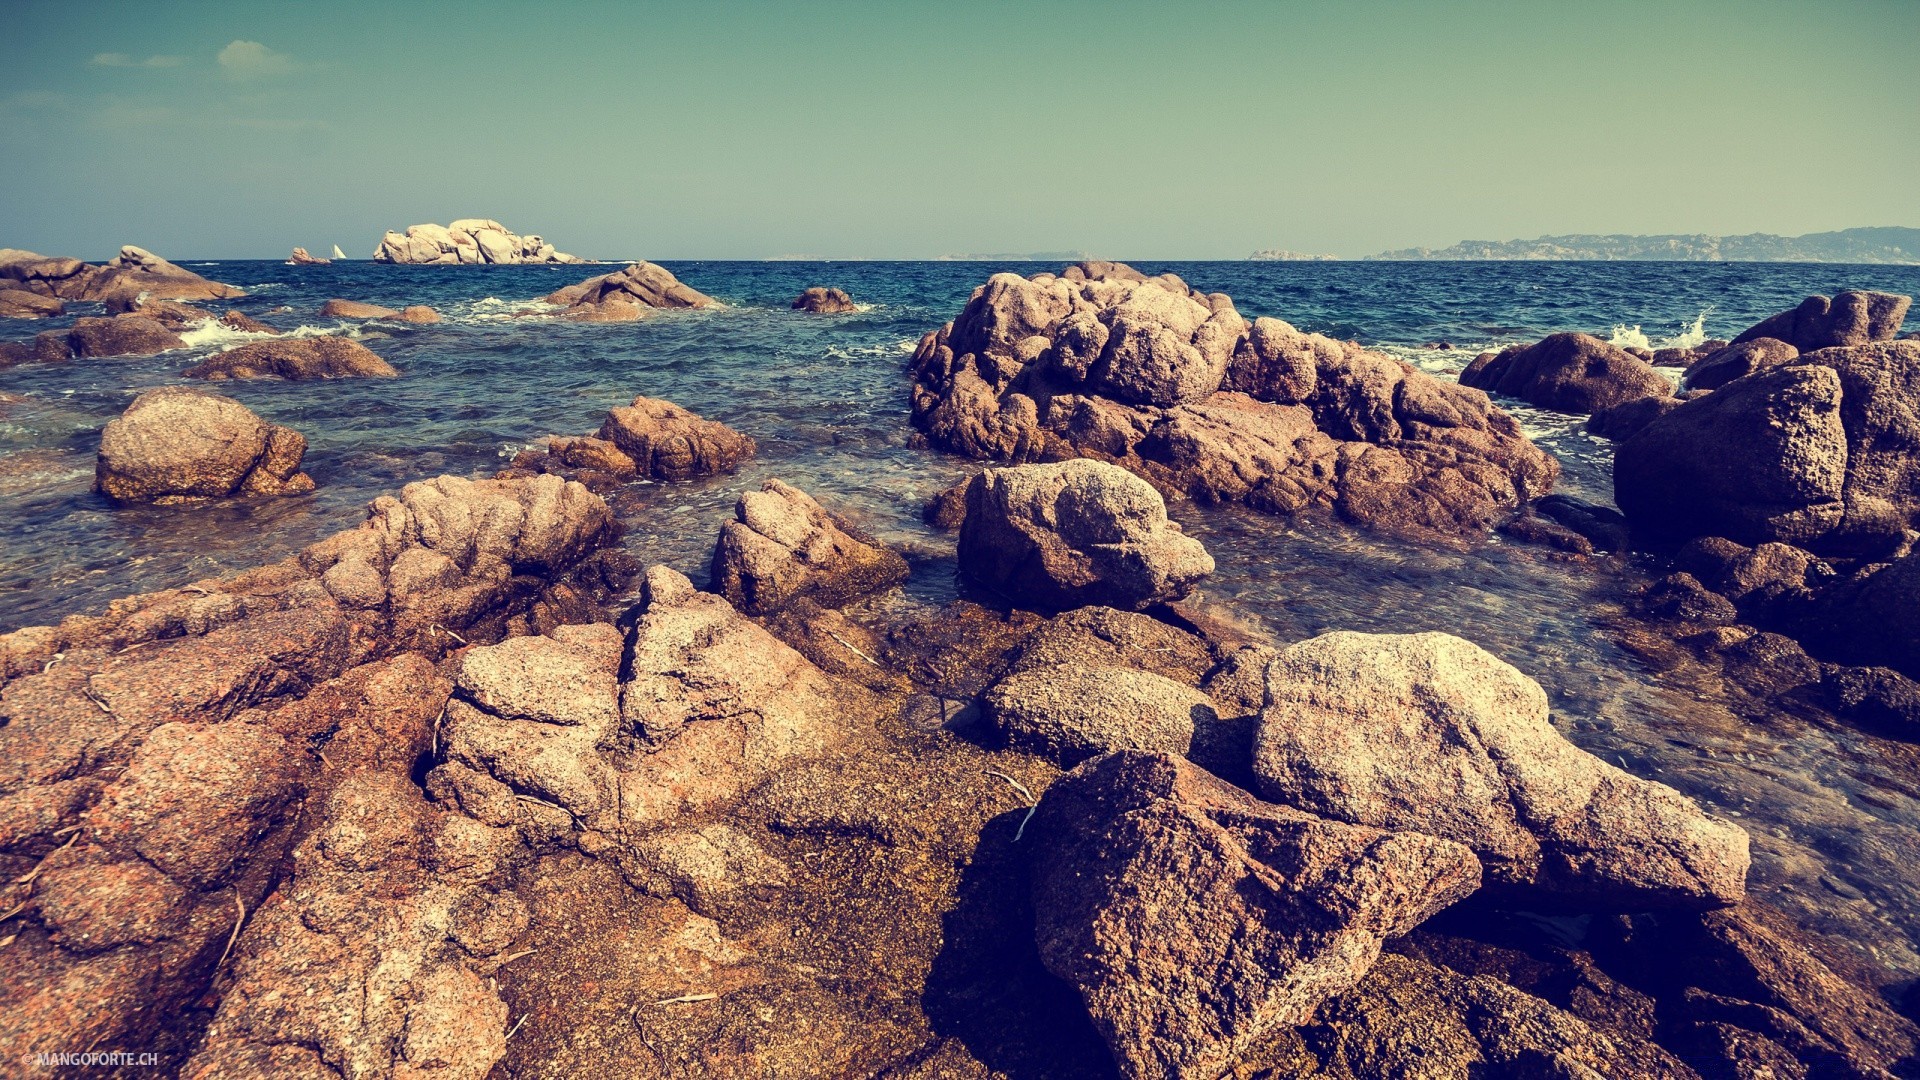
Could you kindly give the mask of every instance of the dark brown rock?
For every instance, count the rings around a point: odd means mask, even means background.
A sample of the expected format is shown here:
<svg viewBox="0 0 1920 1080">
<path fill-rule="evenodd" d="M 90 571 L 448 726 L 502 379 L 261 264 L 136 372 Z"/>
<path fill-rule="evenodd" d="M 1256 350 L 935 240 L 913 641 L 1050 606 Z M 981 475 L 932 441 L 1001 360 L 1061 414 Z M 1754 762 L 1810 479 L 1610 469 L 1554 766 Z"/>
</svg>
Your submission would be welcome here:
<svg viewBox="0 0 1920 1080">
<path fill-rule="evenodd" d="M 1686 399 L 1668 396 L 1639 398 L 1591 414 L 1584 427 L 1585 432 L 1617 442 L 1623 441 L 1684 404 Z"/>
<path fill-rule="evenodd" d="M 194 502 L 239 494 L 288 495 L 313 491 L 314 482 L 298 469 L 306 448 L 306 438 L 292 429 L 267 424 L 236 400 L 187 387 L 167 387 L 144 393 L 103 430 L 96 465 L 96 489 L 117 502 Z"/>
<path fill-rule="evenodd" d="M 544 302 L 569 309 L 563 315 L 591 320 L 623 320 L 641 318 L 647 309 L 678 308 L 705 308 L 717 306 L 718 302 L 682 283 L 670 272 L 655 264 L 641 261 L 622 270 L 592 278 L 548 295 Z"/>
<path fill-rule="evenodd" d="M 324 317 L 333 317 L 353 319 L 374 319 L 393 318 L 399 315 L 398 310 L 368 303 L 339 299 L 330 299 L 321 306 L 319 314 Z"/>
<path fill-rule="evenodd" d="M 1735 379 L 1793 362 L 1799 358 L 1800 351 L 1788 342 L 1762 337 L 1726 347 L 1699 360 L 1688 366 L 1683 376 L 1682 387 L 1687 390 L 1714 390 Z"/>
<path fill-rule="evenodd" d="M 802 292 L 791 304 L 791 309 L 817 313 L 825 313 L 832 314 L 854 312 L 856 308 L 849 294 L 839 288 L 821 287 L 810 287 Z"/>
<path fill-rule="evenodd" d="M 1190 764 L 1161 755 L 1119 752 L 1088 762 L 1050 787 L 1028 831 L 1036 939 L 1043 964 L 1078 988 L 1096 1027 L 1107 1040 L 1123 1077 L 1216 1078 L 1264 1034 L 1306 1021 L 1323 1000 L 1358 983 L 1379 955 L 1381 940 L 1398 935 L 1473 891 L 1480 879 L 1477 861 L 1465 848 L 1444 840 L 1324 821 L 1285 807 L 1267 805 Z"/>
<path fill-rule="evenodd" d="M 386 378 L 397 377 L 400 373 L 383 359 L 359 343 L 336 334 L 308 338 L 291 338 L 267 342 L 252 342 L 208 357 L 184 372 L 187 377 L 215 380 L 265 378 L 273 377 L 295 380 L 365 377 Z"/>
<path fill-rule="evenodd" d="M 630 405 L 611 409 L 597 436 L 630 457 L 639 476 L 664 480 L 684 480 L 730 472 L 755 452 L 753 440 L 716 421 L 707 420 L 671 402 L 639 396 Z"/>
<path fill-rule="evenodd" d="M 1763 338 L 1772 338 L 1789 344 L 1802 352 L 1838 346 L 1857 346 L 1892 339 L 1899 331 L 1911 302 L 1911 297 L 1879 292 L 1849 290 L 1830 298 L 1823 296 L 1810 296 L 1794 309 L 1771 317 L 1751 327 L 1732 340 L 1735 345 Z"/>
<path fill-rule="evenodd" d="M 185 341 L 159 321 L 141 316 L 112 317 L 84 317 L 77 320 L 67 335 L 74 357 L 144 356 L 185 347 Z"/>
<path fill-rule="evenodd" d="M 1589 414 L 1603 411 L 1642 398 L 1669 398 L 1674 385 L 1645 361 L 1590 335 L 1578 333 L 1554 334 L 1531 346 L 1511 348 L 1478 358 L 1459 375 L 1461 384 L 1517 398 L 1542 407 L 1563 412 Z"/>
</svg>

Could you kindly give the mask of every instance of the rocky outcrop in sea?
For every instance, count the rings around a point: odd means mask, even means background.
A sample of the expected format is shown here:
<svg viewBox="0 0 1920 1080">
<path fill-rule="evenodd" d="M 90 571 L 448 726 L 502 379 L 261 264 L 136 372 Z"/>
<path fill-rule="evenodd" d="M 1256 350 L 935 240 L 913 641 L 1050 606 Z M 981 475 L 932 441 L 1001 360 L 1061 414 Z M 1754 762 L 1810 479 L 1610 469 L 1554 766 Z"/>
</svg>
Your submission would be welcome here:
<svg viewBox="0 0 1920 1080">
<path fill-rule="evenodd" d="M 422 265 L 561 264 L 582 263 L 588 260 L 560 252 L 537 235 L 519 236 L 492 219 L 458 219 L 445 226 L 429 223 L 409 226 L 404 232 L 388 231 L 371 256 L 375 262 Z"/>
<path fill-rule="evenodd" d="M 246 294 L 232 286 L 210 281 L 141 248 L 127 244 L 114 259 L 96 266 L 72 258 L 43 256 L 19 249 L 0 249 L 0 290 L 26 293 L 63 300 L 100 302 L 135 301 L 142 298 L 187 300 L 235 298 Z"/>
</svg>

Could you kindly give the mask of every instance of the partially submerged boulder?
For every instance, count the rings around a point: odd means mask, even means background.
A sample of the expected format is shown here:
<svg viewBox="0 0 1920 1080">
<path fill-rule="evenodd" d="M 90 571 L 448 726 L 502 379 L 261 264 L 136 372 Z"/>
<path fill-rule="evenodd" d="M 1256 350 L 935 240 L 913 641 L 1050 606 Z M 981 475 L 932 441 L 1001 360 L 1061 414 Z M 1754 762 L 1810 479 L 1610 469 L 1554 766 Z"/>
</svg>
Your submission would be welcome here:
<svg viewBox="0 0 1920 1080">
<path fill-rule="evenodd" d="M 222 299 L 243 296 L 244 292 L 230 285 L 209 281 L 141 248 L 127 244 L 114 259 L 95 267 L 75 259 L 43 256 L 15 249 L 0 249 L 0 286 L 64 299 L 102 302 L 133 301 L 143 296 L 154 299 Z"/>
<path fill-rule="evenodd" d="M 1046 969 L 1075 986 L 1125 1078 L 1218 1078 L 1255 1040 L 1276 1029 L 1306 1022 L 1323 1001 L 1358 983 L 1379 956 L 1382 940 L 1403 934 L 1437 911 L 1471 894 L 1480 882 L 1480 864 L 1466 848 L 1452 841 L 1330 821 L 1258 800 L 1184 761 L 1164 755 L 1120 751 L 1088 762 L 1049 787 L 1027 832 L 1037 945 Z"/>
<path fill-rule="evenodd" d="M 35 319 L 60 316 L 65 313 L 64 305 L 59 299 L 26 290 L 0 287 L 0 318 Z"/>
<path fill-rule="evenodd" d="M 802 599 L 822 607 L 837 607 L 859 597 L 882 591 L 905 580 L 909 570 L 903 557 L 823 507 L 808 494 L 772 478 L 758 491 L 744 493 L 736 503 L 735 520 L 724 524 L 712 557 L 712 587 L 745 614 L 760 615 L 782 610 Z"/>
<path fill-rule="evenodd" d="M 562 316 L 593 321 L 624 321 L 642 318 L 651 309 L 678 308 L 705 308 L 717 306 L 719 302 L 681 283 L 669 270 L 643 260 L 616 272 L 598 276 L 556 291 L 544 298 L 546 303 L 566 308 Z"/>
<path fill-rule="evenodd" d="M 671 402 L 637 395 L 630 405 L 611 408 L 597 435 L 632 460 L 637 476 L 661 480 L 688 480 L 732 471 L 756 450 L 753 440 L 716 421 L 707 420 Z"/>
<path fill-rule="evenodd" d="M 837 314 L 855 311 L 856 306 L 848 293 L 838 288 L 824 287 L 810 287 L 803 291 L 791 304 L 791 309 L 813 313 Z"/>
<path fill-rule="evenodd" d="M 984 470 L 968 484 L 965 516 L 958 543 L 961 572 L 1019 605 L 1059 610 L 1092 604 L 1133 610 L 1185 596 L 1197 581 L 1214 570 L 1214 561 L 1198 541 L 1186 536 L 1167 517 L 1163 499 L 1151 485 L 1120 467 L 1084 458 L 1057 463 Z"/>
<path fill-rule="evenodd" d="M 1206 502 L 1241 502 L 1274 514 L 1325 506 L 1363 524 L 1452 535 L 1484 529 L 1510 509 L 1551 489 L 1558 463 L 1530 443 L 1511 416 L 1491 406 L 1485 394 L 1425 375 L 1407 364 L 1268 319 L 1246 323 L 1225 294 L 1201 294 L 1172 274 L 1150 279 L 1123 264 L 1087 263 L 1029 279 L 1000 273 L 979 289 L 957 320 L 923 337 L 913 359 L 912 419 L 936 447 L 973 457 L 1015 463 L 1087 457 L 1118 463 L 1164 490 Z"/>
<path fill-rule="evenodd" d="M 141 316 L 87 317 L 78 319 L 67 334 L 69 347 L 75 357 L 145 356 L 187 347 L 177 334 L 157 320 Z"/>
<path fill-rule="evenodd" d="M 292 250 L 286 265 L 330 265 L 332 260 L 313 256 L 303 247 L 296 246 Z"/>
<path fill-rule="evenodd" d="M 301 380 L 362 377 L 396 378 L 400 373 L 383 359 L 356 341 L 335 334 L 304 338 L 288 338 L 267 342 L 252 342 L 210 356 L 183 372 L 188 377 L 212 380 L 270 378 Z"/>
<path fill-rule="evenodd" d="M 1615 499 L 1640 536 L 1652 542 L 1680 541 L 1696 536 L 1722 536 L 1748 545 L 1778 540 L 1818 552 L 1882 548 L 1920 521 L 1920 429 L 1914 417 L 1920 406 L 1920 344 L 1900 341 L 1814 351 L 1792 362 L 1737 379 L 1660 417 L 1615 447 Z"/>
<path fill-rule="evenodd" d="M 1266 672 L 1266 700 L 1255 741 L 1254 769 L 1265 797 L 1333 819 L 1448 838 L 1473 848 L 1485 866 L 1488 883 L 1526 902 L 1584 910 L 1722 906 L 1742 899 L 1749 860 L 1747 835 L 1734 824 L 1709 816 L 1667 786 L 1639 779 L 1573 746 L 1550 725 L 1546 695 L 1536 683 L 1471 643 L 1445 634 L 1377 635 L 1336 631 L 1281 651 Z"/>
<path fill-rule="evenodd" d="M 1670 398 L 1674 385 L 1649 363 L 1595 337 L 1581 333 L 1557 333 L 1529 346 L 1513 346 L 1498 352 L 1482 354 L 1460 374 L 1459 381 L 1464 385 L 1515 398 L 1555 411 L 1580 414 L 1598 413 L 1641 398 Z"/>
<path fill-rule="evenodd" d="M 371 319 L 392 318 L 399 314 L 398 310 L 368 303 L 341 299 L 330 299 L 323 304 L 319 310 L 320 316 L 354 319 Z"/>
<path fill-rule="evenodd" d="M 96 489 L 116 502 L 183 503 L 240 495 L 291 495 L 313 491 L 314 481 L 299 469 L 306 447 L 305 437 L 293 429 L 266 423 L 235 399 L 188 387 L 165 387 L 139 395 L 123 414 L 108 423 L 102 433 L 96 464 Z"/>
<path fill-rule="evenodd" d="M 1912 299 L 1903 295 L 1871 291 L 1847 290 L 1831 298 L 1821 295 L 1810 296 L 1794 309 L 1770 317 L 1747 329 L 1733 339 L 1734 345 L 1761 339 L 1775 339 L 1803 352 L 1826 348 L 1859 346 L 1892 339 L 1899 333 Z"/>
<path fill-rule="evenodd" d="M 560 252 L 537 235 L 520 236 L 512 233 L 498 222 L 490 219 L 458 219 L 445 226 L 429 223 L 410 226 L 403 232 L 388 231 L 372 254 L 374 262 L 424 265 L 537 264 L 583 263 L 587 260 Z"/>
</svg>

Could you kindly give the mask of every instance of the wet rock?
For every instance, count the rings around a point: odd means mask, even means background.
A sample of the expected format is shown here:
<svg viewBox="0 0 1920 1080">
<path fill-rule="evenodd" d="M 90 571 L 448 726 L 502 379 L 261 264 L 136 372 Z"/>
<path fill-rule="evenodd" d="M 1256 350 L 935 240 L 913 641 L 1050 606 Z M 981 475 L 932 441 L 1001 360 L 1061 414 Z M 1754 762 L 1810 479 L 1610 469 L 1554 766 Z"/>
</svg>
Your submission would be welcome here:
<svg viewBox="0 0 1920 1080">
<path fill-rule="evenodd" d="M 1156 674 L 1123 667 L 1059 664 L 1018 671 L 997 682 L 982 698 L 983 715 L 1010 745 L 1042 755 L 1069 767 L 1110 750 L 1133 750 L 1184 757 L 1192 744 L 1197 724 L 1218 722 L 1212 700 L 1201 691 Z"/>
<path fill-rule="evenodd" d="M 821 287 L 810 287 L 803 291 L 791 304 L 791 309 L 817 313 L 845 313 L 857 310 L 849 294 L 839 288 Z"/>
<path fill-rule="evenodd" d="M 1047 970 L 1075 985 L 1125 1077 L 1217 1077 L 1265 1033 L 1306 1022 L 1322 1001 L 1358 983 L 1379 956 L 1381 939 L 1397 936 L 1477 888 L 1480 868 L 1466 848 L 1445 840 L 1326 821 L 1284 807 L 1267 805 L 1190 764 L 1166 756 L 1120 752 L 1088 762 L 1049 788 L 1028 831 L 1036 942 Z"/>
<path fill-rule="evenodd" d="M 1727 347 L 1730 343 L 1721 339 L 1708 339 L 1695 346 L 1682 347 L 1678 346 L 1653 350 L 1650 362 L 1659 367 L 1673 367 L 1686 368 Z"/>
<path fill-rule="evenodd" d="M 1583 429 L 1588 433 L 1617 442 L 1625 440 L 1684 404 L 1685 398 L 1667 396 L 1638 398 L 1607 409 L 1597 411 L 1590 416 Z"/>
<path fill-rule="evenodd" d="M 434 324 L 442 321 L 442 316 L 430 306 L 422 305 L 411 305 L 402 309 L 394 318 L 398 321 L 421 325 Z"/>
<path fill-rule="evenodd" d="M 1093 604 L 1133 610 L 1186 595 L 1197 581 L 1214 570 L 1213 561 L 1199 542 L 1184 535 L 1166 516 L 1164 501 L 1150 485 L 1123 469 L 1085 458 L 1060 463 L 985 470 L 970 482 L 967 492 L 967 512 L 958 541 L 962 573 L 1021 604 L 1060 609 Z"/>
<path fill-rule="evenodd" d="M 95 488 L 116 502 L 189 502 L 237 495 L 291 495 L 313 491 L 315 482 L 299 469 L 307 445 L 304 436 L 289 428 L 267 424 L 234 399 L 184 387 L 166 387 L 144 393 L 103 429 L 96 465 Z"/>
<path fill-rule="evenodd" d="M 1618 511 L 1562 495 L 1551 495 L 1532 504 L 1533 512 L 1554 521 L 1588 540 L 1595 551 L 1616 552 L 1627 550 L 1630 542 L 1630 532 L 1625 518 Z"/>
<path fill-rule="evenodd" d="M 767 480 L 759 491 L 742 494 L 735 507 L 736 520 L 724 524 L 712 558 L 712 587 L 742 612 L 756 616 L 782 610 L 802 597 L 824 608 L 839 607 L 854 599 L 890 588 L 907 579 L 908 566 L 901 556 L 827 510 L 807 494 L 778 480 Z"/>
<path fill-rule="evenodd" d="M 390 231 L 385 234 L 373 255 L 373 261 L 382 263 L 459 265 L 498 264 L 540 264 L 581 263 L 587 260 L 560 252 L 537 235 L 515 235 L 498 222 L 490 219 L 459 219 L 446 226 L 429 223 L 410 226 L 403 232 Z"/>
<path fill-rule="evenodd" d="M 1512 347 L 1495 354 L 1483 354 L 1463 371 L 1458 380 L 1464 385 L 1521 399 L 1538 406 L 1562 412 L 1588 414 L 1607 410 L 1637 399 L 1671 397 L 1674 385 L 1645 361 L 1592 336 L 1579 333 L 1559 333 L 1526 347 Z"/>
<path fill-rule="evenodd" d="M 641 261 L 622 270 L 592 278 L 548 295 L 544 302 L 569 309 L 561 314 L 568 317 L 615 321 L 641 318 L 650 309 L 715 307 L 719 302 L 682 283 L 670 272 L 656 264 Z"/>
<path fill-rule="evenodd" d="M 1255 741 L 1254 770 L 1264 796 L 1324 817 L 1381 828 L 1422 832 L 1467 844 L 1485 864 L 1488 883 L 1530 903 L 1595 908 L 1710 907 L 1734 903 L 1744 895 L 1749 856 L 1745 831 L 1711 816 L 1668 787 L 1631 776 L 1570 744 L 1549 723 L 1546 695 L 1534 681 L 1469 642 L 1441 633 L 1382 635 L 1336 632 L 1291 646 L 1268 667 L 1266 700 Z"/>
<path fill-rule="evenodd" d="M 368 303 L 341 299 L 330 299 L 321 306 L 319 314 L 324 317 L 332 317 L 352 319 L 373 319 L 392 318 L 400 314 L 398 310 Z"/>
<path fill-rule="evenodd" d="M 1789 343 L 1772 338 L 1761 337 L 1726 347 L 1688 366 L 1683 377 L 1683 388 L 1687 390 L 1714 390 L 1738 378 L 1791 363 L 1798 359 L 1800 351 Z"/>
<path fill-rule="evenodd" d="M 943 490 L 926 503 L 922 510 L 922 519 L 928 524 L 943 531 L 958 531 L 964 519 L 966 492 L 969 481 L 963 481 Z"/>
<path fill-rule="evenodd" d="M 0 288 L 0 318 L 33 319 L 61 316 L 65 312 L 64 305 L 56 298 L 18 289 Z"/>
<path fill-rule="evenodd" d="M 208 310 L 183 302 L 145 298 L 137 298 L 132 300 L 116 299 L 103 305 L 108 312 L 117 316 L 135 316 L 153 320 L 172 330 L 178 331 L 204 325 L 215 320 L 214 314 Z"/>
<path fill-rule="evenodd" d="M 1911 617 L 1920 601 L 1920 557 L 1909 554 L 1879 568 L 1869 567 L 1852 578 L 1824 589 L 1794 626 L 1795 632 L 1823 656 L 1848 663 L 1886 665 L 1914 677 L 1920 677 L 1920 621 Z"/>
<path fill-rule="evenodd" d="M 1639 535 L 1658 542 L 1712 534 L 1748 544 L 1776 540 L 1822 553 L 1883 548 L 1920 518 L 1920 466 L 1912 433 L 1914 401 L 1920 400 L 1920 344 L 1892 342 L 1807 353 L 1796 362 L 1739 379 L 1666 415 L 1615 448 L 1615 495 Z"/>
<path fill-rule="evenodd" d="M 664 480 L 685 480 L 729 472 L 756 451 L 753 440 L 716 421 L 707 420 L 669 401 L 638 396 L 628 405 L 610 410 L 597 437 L 611 444 L 634 463 L 635 473 L 641 477 Z"/>
<path fill-rule="evenodd" d="M 1521 502 L 1550 490 L 1558 464 L 1529 443 L 1513 418 L 1491 406 L 1484 394 L 1424 375 L 1409 365 L 1269 319 L 1245 323 L 1224 294 L 1198 294 L 1173 274 L 1150 280 L 1123 264 L 1088 263 L 1028 279 L 1000 273 L 979 289 L 957 320 L 923 338 L 913 358 L 912 419 L 936 447 L 974 457 L 1016 463 L 1084 456 L 1116 462 L 1168 491 L 1206 502 L 1242 502 L 1278 515 L 1328 507 L 1366 525 L 1449 534 L 1484 530 Z"/>
<path fill-rule="evenodd" d="M 57 294 L 67 298 L 105 302 L 140 298 L 184 300 L 237 298 L 246 294 L 233 286 L 210 281 L 136 246 L 122 246 L 118 256 L 99 267 L 81 271 L 55 289 Z"/>
<path fill-rule="evenodd" d="M 1595 550 L 1593 543 L 1585 537 L 1549 518 L 1537 516 L 1530 512 L 1525 512 L 1499 525 L 1499 532 L 1524 542 L 1553 548 L 1578 555 L 1593 555 Z"/>
<path fill-rule="evenodd" d="M 304 380 L 361 377 L 392 378 L 400 374 L 395 368 L 361 344 L 345 337 L 327 335 L 308 338 L 292 338 L 268 342 L 254 342 L 212 355 L 184 372 L 187 377 L 215 380 L 277 377 L 292 380 Z"/>
<path fill-rule="evenodd" d="M 1734 346 L 1770 337 L 1802 352 L 1838 346 L 1857 346 L 1892 339 L 1899 331 L 1911 302 L 1911 297 L 1879 292 L 1849 290 L 1830 298 L 1818 295 L 1809 297 L 1793 310 L 1777 314 L 1754 325 L 1733 339 Z"/>
<path fill-rule="evenodd" d="M 1909 741 L 1920 741 L 1920 683 L 1888 668 L 1831 666 L 1824 673 L 1823 688 L 1827 702 L 1839 717 L 1866 728 Z"/>
<path fill-rule="evenodd" d="M 139 316 L 121 317 L 84 317 L 77 320 L 67 335 L 72 355 L 78 357 L 146 356 L 185 347 L 185 341 L 157 320 Z"/>
<path fill-rule="evenodd" d="M 1696 1080 L 1692 1068 L 1661 1047 L 1644 1039 L 1601 1030 L 1574 1015 L 1491 977 L 1464 975 L 1404 956 L 1386 955 L 1354 990 L 1327 1003 L 1302 1035 L 1326 1076 L 1456 1078 L 1499 1076 L 1591 1080 L 1600 1076 Z"/>
</svg>

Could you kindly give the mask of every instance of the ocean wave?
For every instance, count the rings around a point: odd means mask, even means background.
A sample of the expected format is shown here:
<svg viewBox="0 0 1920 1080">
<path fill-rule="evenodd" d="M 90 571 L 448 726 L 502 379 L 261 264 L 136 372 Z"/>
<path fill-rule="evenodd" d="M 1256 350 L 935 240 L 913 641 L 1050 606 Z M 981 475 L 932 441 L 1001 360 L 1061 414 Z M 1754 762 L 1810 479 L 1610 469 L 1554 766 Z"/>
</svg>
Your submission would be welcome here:
<svg viewBox="0 0 1920 1080">
<path fill-rule="evenodd" d="M 1707 340 L 1705 322 L 1714 309 L 1710 307 L 1702 310 L 1690 324 L 1671 336 L 1651 341 L 1639 325 L 1616 324 L 1613 328 L 1609 343 L 1622 348 L 1636 348 L 1652 350 L 1667 349 L 1687 349 L 1696 347 Z"/>
<path fill-rule="evenodd" d="M 894 342 L 848 347 L 833 345 L 827 347 L 823 354 L 823 358 L 845 360 L 866 357 L 892 357 L 911 353 L 918 344 L 918 338 L 905 338 Z"/>
<path fill-rule="evenodd" d="M 253 332 L 237 329 L 216 320 L 210 320 L 181 331 L 178 335 L 190 349 L 217 346 L 223 351 L 251 341 L 265 339 L 274 335 L 261 332 Z"/>
</svg>

